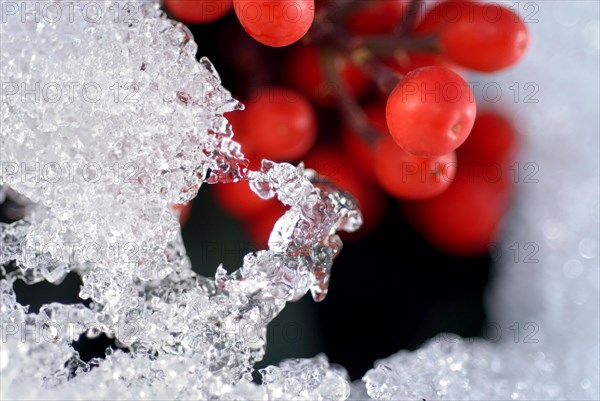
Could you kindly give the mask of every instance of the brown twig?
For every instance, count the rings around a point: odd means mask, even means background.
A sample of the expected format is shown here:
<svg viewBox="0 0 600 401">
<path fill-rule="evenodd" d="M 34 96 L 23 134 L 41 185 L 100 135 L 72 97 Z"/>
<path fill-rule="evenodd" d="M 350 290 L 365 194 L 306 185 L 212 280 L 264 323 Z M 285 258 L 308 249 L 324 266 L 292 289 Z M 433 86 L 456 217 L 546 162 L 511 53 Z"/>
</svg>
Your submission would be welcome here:
<svg viewBox="0 0 600 401">
<path fill-rule="evenodd" d="M 353 50 L 350 56 L 353 62 L 376 83 L 381 91 L 388 94 L 394 89 L 402 77 L 403 76 L 386 65 L 379 59 L 372 54 L 368 49 L 363 47 Z"/>
<path fill-rule="evenodd" d="M 380 135 L 370 124 L 360 105 L 350 92 L 335 67 L 335 53 L 344 54 L 378 85 L 384 93 L 391 93 L 402 76 L 384 63 L 380 58 L 392 56 L 400 50 L 415 50 L 435 52 L 439 51 L 435 36 L 414 37 L 405 35 L 417 17 L 419 8 L 422 4 L 422 0 L 412 0 L 406 15 L 395 33 L 385 36 L 353 37 L 341 26 L 340 21 L 352 11 L 363 5 L 362 0 L 334 0 L 321 16 L 314 21 L 306 40 L 316 43 L 322 49 L 325 78 L 337 88 L 335 92 L 341 113 L 347 124 L 368 144 L 372 146 Z"/>
<path fill-rule="evenodd" d="M 405 50 L 412 50 L 432 52 L 436 53 L 439 52 L 439 46 L 435 35 L 428 36 L 419 37 L 401 36 L 389 36 L 367 37 L 357 39 L 358 43 L 366 48 L 375 55 L 382 56 L 388 56 L 393 54 L 400 49 Z"/>
<path fill-rule="evenodd" d="M 406 13 L 403 18 L 396 31 L 396 36 L 401 36 L 408 32 L 414 25 L 419 14 L 419 11 L 423 4 L 423 0 L 411 0 L 411 2 Z"/>
<path fill-rule="evenodd" d="M 325 16 L 328 20 L 332 22 L 337 23 L 349 14 L 365 5 L 364 0 L 333 0 L 335 1 L 330 1 L 325 10 Z"/>
<path fill-rule="evenodd" d="M 329 50 L 324 50 L 322 56 L 323 63 L 326 79 L 332 83 L 336 89 L 335 94 L 342 114 L 345 120 L 356 133 L 370 146 L 374 145 L 379 135 L 369 123 L 364 111 L 349 91 L 345 83 L 340 79 L 339 74 L 336 70 L 333 51 Z"/>
</svg>

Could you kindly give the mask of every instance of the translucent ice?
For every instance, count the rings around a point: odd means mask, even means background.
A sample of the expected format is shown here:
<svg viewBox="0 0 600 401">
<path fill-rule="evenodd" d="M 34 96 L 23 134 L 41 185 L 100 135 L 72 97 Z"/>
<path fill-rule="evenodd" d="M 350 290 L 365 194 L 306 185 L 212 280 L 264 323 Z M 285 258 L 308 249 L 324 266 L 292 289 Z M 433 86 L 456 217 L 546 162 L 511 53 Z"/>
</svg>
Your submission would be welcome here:
<svg viewBox="0 0 600 401">
<path fill-rule="evenodd" d="M 223 87 L 208 60 L 195 61 L 196 46 L 184 26 L 165 18 L 155 2 L 139 2 L 23 3 L 31 13 L 6 12 L 2 40 L 2 119 L 0 184 L 27 197 L 30 209 L 26 217 L 11 224 L 0 224 L 0 266 L 14 262 L 18 268 L 2 279 L 2 398 L 128 398 L 260 398 L 268 392 L 250 383 L 253 364 L 264 356 L 266 326 L 289 301 L 297 300 L 310 290 L 318 301 L 326 295 L 331 265 L 342 246 L 336 230 L 357 230 L 362 220 L 354 202 L 314 172 L 301 167 L 264 161 L 261 171 L 250 171 L 223 113 L 241 107 Z M 220 266 L 214 280 L 197 277 L 192 271 L 181 240 L 177 218 L 170 206 L 193 199 L 202 183 L 230 182 L 247 179 L 262 197 L 276 197 L 290 208 L 277 224 L 269 249 L 245 256 L 242 268 L 229 274 Z M 58 283 L 72 270 L 82 276 L 81 299 L 91 299 L 91 306 L 50 304 L 33 314 L 17 303 L 12 287 L 15 281 Z M 84 363 L 71 346 L 81 335 L 95 336 L 104 333 L 131 352 L 111 351 L 105 358 Z M 324 372 L 322 388 L 334 398 L 344 398 L 345 380 Z M 322 371 L 326 372 L 326 362 L 319 361 Z"/>
</svg>

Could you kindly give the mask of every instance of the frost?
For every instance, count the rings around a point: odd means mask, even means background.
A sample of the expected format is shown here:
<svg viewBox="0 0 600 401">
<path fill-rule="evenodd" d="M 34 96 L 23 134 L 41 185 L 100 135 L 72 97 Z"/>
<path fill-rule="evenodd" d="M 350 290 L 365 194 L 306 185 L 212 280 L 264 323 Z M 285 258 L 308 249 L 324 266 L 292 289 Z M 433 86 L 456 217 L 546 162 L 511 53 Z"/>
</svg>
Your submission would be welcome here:
<svg viewBox="0 0 600 401">
<path fill-rule="evenodd" d="M 195 61 L 196 45 L 183 25 L 165 19 L 156 4 L 146 1 L 138 3 L 74 3 L 73 21 L 21 20 L 19 13 L 8 15 L 2 39 L 2 68 L 3 86 L 0 182 L 27 197 L 30 210 L 26 217 L 11 224 L 0 224 L 1 264 L 15 263 L 18 268 L 2 280 L 2 321 L 3 325 L 2 392 L 7 398 L 74 397 L 89 395 L 92 387 L 96 398 L 186 398 L 261 399 L 269 393 L 250 383 L 253 364 L 264 356 L 267 325 L 289 301 L 297 300 L 310 290 L 317 300 L 325 297 L 332 262 L 342 245 L 336 230 L 354 231 L 362 224 L 355 203 L 308 169 L 264 161 L 261 171 L 250 171 L 223 113 L 241 107 L 220 84 L 219 78 L 207 59 Z M 242 268 L 229 274 L 220 266 L 213 280 L 196 276 L 191 269 L 171 205 L 193 199 L 202 183 L 232 182 L 247 179 L 262 197 L 277 197 L 290 208 L 277 224 L 269 249 L 245 256 Z M 81 299 L 91 299 L 91 306 L 50 304 L 35 315 L 17 303 L 11 285 L 20 278 L 30 284 L 45 280 L 58 284 L 72 270 L 82 276 Z M 97 336 L 104 333 L 130 352 L 111 351 L 105 359 L 82 362 L 71 345 L 82 335 Z M 346 382 L 323 372 L 323 391 L 332 393 L 328 399 L 344 398 Z M 134 4 L 136 20 L 115 18 L 114 10 L 128 10 Z M 87 5 L 102 6 L 95 21 L 86 17 Z M 319 367 L 326 373 L 327 363 L 320 359 Z M 311 371 L 308 361 L 303 371 Z"/>
<path fill-rule="evenodd" d="M 336 370 L 329 365 L 325 356 L 319 355 L 311 359 L 284 360 L 279 367 L 271 366 L 260 370 L 263 382 L 272 400 L 287 400 L 291 399 L 312 400 L 346 400 L 350 392 L 350 387 L 347 381 L 347 375 L 345 371 Z"/>
<path fill-rule="evenodd" d="M 564 398 L 561 387 L 547 382 L 549 377 L 556 373 L 554 364 L 546 360 L 543 353 L 530 352 L 526 346 L 516 346 L 511 343 L 499 345 L 479 340 L 469 339 L 464 340 L 454 336 L 440 335 L 413 353 L 402 351 L 384 360 L 378 361 L 375 368 L 368 372 L 363 379 L 368 395 L 377 400 L 420 399 L 439 399 L 504 400 L 508 398 L 517 399 L 551 399 Z"/>
<path fill-rule="evenodd" d="M 569 284 L 549 273 L 521 281 L 528 286 L 517 293 L 526 295 L 536 283 L 536 296 L 547 303 L 547 311 L 523 301 L 510 309 L 517 296 L 498 290 L 509 310 L 524 310 L 523 317 L 543 317 L 549 331 L 536 347 L 441 337 L 412 353 L 403 351 L 380 362 L 361 381 L 350 384 L 343 369 L 329 364 L 325 356 L 287 361 L 261 370 L 263 384 L 252 384 L 253 365 L 264 356 L 267 325 L 288 302 L 297 300 L 310 291 L 316 301 L 326 297 L 333 260 L 343 247 L 336 231 L 355 231 L 363 220 L 353 199 L 332 187 L 324 177 L 302 167 L 263 161 L 260 171 L 251 171 L 223 113 L 242 107 L 226 92 L 208 59 L 195 60 L 196 45 L 185 26 L 166 19 L 155 1 L 121 2 L 23 2 L 15 6 L 45 7 L 44 14 L 12 12 L 2 2 L 1 71 L 0 199 L 18 194 L 27 214 L 13 224 L 0 223 L 0 266 L 6 278 L 0 281 L 1 342 L 0 355 L 1 399 L 179 399 L 272 400 L 417 399 L 597 398 L 597 360 L 590 362 L 589 355 L 597 355 L 596 326 L 589 332 L 582 329 L 563 356 L 560 344 L 572 334 L 561 326 L 569 316 L 583 328 L 597 298 L 597 268 L 584 275 L 566 253 L 550 253 L 549 266 L 568 262 Z M 245 180 L 262 199 L 276 197 L 289 208 L 274 226 L 268 249 L 246 255 L 240 268 L 230 273 L 219 265 L 212 280 L 192 272 L 172 205 L 193 199 L 202 184 L 223 183 Z M 82 276 L 81 298 L 91 300 L 89 305 L 47 304 L 37 314 L 15 301 L 14 281 L 60 283 L 69 271 Z M 108 349 L 104 358 L 83 362 L 71 344 L 82 336 L 94 337 L 104 333 L 127 351 Z M 576 249 L 587 262 L 598 262 L 593 243 L 598 233 L 584 231 L 555 249 Z M 569 233 L 575 228 L 558 227 L 550 212 L 542 216 L 555 232 Z M 577 185 L 576 199 L 589 199 L 589 191 Z M 550 184 L 561 185 L 576 181 L 567 176 Z M 534 197 L 537 213 L 544 213 L 543 201 Z M 588 227 L 580 215 L 568 220 Z M 519 272 L 505 276 L 506 283 L 523 274 Z M 557 302 L 550 293 L 565 288 Z M 531 214 L 522 218 L 535 227 Z"/>
</svg>

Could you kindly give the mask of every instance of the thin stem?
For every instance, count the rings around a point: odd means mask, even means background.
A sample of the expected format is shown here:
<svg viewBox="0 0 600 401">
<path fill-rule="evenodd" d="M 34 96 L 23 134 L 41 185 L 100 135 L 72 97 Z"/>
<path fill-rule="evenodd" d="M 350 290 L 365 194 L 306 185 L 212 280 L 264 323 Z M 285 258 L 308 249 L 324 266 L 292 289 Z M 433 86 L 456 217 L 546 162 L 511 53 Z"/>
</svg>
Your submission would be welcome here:
<svg viewBox="0 0 600 401">
<path fill-rule="evenodd" d="M 391 93 L 401 79 L 402 75 L 393 70 L 376 57 L 366 48 L 357 48 L 351 54 L 351 60 L 376 83 L 382 92 L 387 94 Z"/>
<path fill-rule="evenodd" d="M 337 51 L 350 53 L 355 50 L 361 48 L 365 48 L 373 54 L 377 56 L 388 56 L 392 55 L 399 50 L 412 50 L 432 52 L 437 53 L 440 51 L 436 35 L 417 37 L 401 34 L 378 36 L 367 36 L 363 37 L 359 36 L 354 37 L 349 35 L 345 30 L 339 28 L 338 24 L 329 19 L 315 20 L 307 36 L 307 40 L 318 44 L 324 47 L 332 47 L 337 49 Z"/>
<path fill-rule="evenodd" d="M 335 66 L 335 58 L 332 50 L 328 49 L 323 51 L 323 62 L 326 79 L 334 85 L 336 89 L 335 92 L 340 110 L 345 120 L 356 133 L 370 146 L 374 146 L 379 135 L 371 126 L 363 110 L 356 100 L 349 91 L 347 86 L 340 78 Z"/>
<path fill-rule="evenodd" d="M 322 47 L 332 46 L 338 48 L 346 48 L 346 42 L 350 41 L 345 35 L 342 40 L 337 33 L 336 25 L 330 19 L 326 18 L 322 20 L 320 19 L 314 21 L 309 31 L 303 40 L 308 42 L 317 44 Z"/>
<path fill-rule="evenodd" d="M 366 48 L 372 53 L 376 55 L 385 56 L 391 55 L 400 49 L 405 50 L 411 50 L 424 51 L 438 53 L 439 51 L 439 46 L 437 43 L 437 38 L 434 34 L 430 36 L 417 37 L 395 36 L 366 37 L 359 39 L 359 43 Z"/>
<path fill-rule="evenodd" d="M 349 14 L 354 11 L 360 8 L 364 5 L 364 0 L 334 0 L 330 1 L 326 8 L 325 12 L 325 16 L 328 20 L 332 22 L 337 23 Z"/>
<path fill-rule="evenodd" d="M 403 35 L 411 29 L 416 21 L 419 14 L 419 11 L 423 4 L 423 0 L 412 0 L 405 15 L 396 32 L 396 36 L 400 36 Z"/>
<path fill-rule="evenodd" d="M 422 4 L 422 0 L 412 0 L 406 15 L 394 35 L 371 37 L 352 37 L 340 26 L 340 22 L 347 14 L 363 5 L 362 0 L 333 0 L 321 15 L 314 22 L 306 39 L 319 45 L 322 50 L 325 78 L 336 87 L 335 93 L 341 113 L 346 123 L 369 145 L 373 146 L 379 136 L 378 132 L 370 125 L 364 112 L 343 81 L 335 67 L 335 51 L 346 55 L 367 75 L 373 80 L 384 93 L 391 93 L 400 80 L 402 76 L 382 62 L 379 58 L 392 56 L 399 50 L 416 50 L 434 52 L 439 52 L 436 36 L 414 37 L 407 36 L 406 32 L 411 28 Z"/>
<path fill-rule="evenodd" d="M 319 42 L 323 48 L 330 48 L 349 56 L 352 61 L 367 75 L 375 82 L 384 93 L 390 93 L 402 77 L 383 63 L 365 46 L 361 46 L 363 39 L 354 40 L 344 32 L 336 32 L 334 24 L 324 20 L 323 22 L 315 23 L 311 31 L 312 39 Z M 337 78 L 337 72 L 334 77 L 331 77 L 330 82 Z M 376 40 L 380 38 L 375 38 L 371 40 Z"/>
</svg>

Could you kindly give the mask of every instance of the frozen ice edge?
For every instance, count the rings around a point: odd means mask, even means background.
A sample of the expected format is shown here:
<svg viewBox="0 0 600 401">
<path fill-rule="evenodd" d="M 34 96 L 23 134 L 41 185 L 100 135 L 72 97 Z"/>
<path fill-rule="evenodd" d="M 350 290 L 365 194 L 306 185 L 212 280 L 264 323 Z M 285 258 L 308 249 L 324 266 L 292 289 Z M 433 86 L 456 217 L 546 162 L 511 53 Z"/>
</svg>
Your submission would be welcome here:
<svg viewBox="0 0 600 401">
<path fill-rule="evenodd" d="M 133 4 L 139 20 L 131 20 L 131 3 L 108 2 L 74 5 L 74 20 L 55 22 L 56 18 L 22 21 L 19 15 L 8 15 L 2 38 L 2 69 L 3 85 L 1 155 L 3 166 L 0 182 L 27 197 L 31 211 L 22 221 L 0 225 L 2 266 L 13 261 L 18 268 L 1 280 L 3 345 L 1 350 L 2 398 L 102 398 L 255 399 L 276 397 L 284 373 L 271 369 L 264 373 L 265 386 L 251 384 L 252 365 L 264 355 L 267 325 L 285 305 L 310 291 L 317 301 L 325 297 L 332 263 L 342 246 L 336 230 L 354 231 L 361 225 L 361 216 L 352 198 L 338 190 L 310 169 L 263 161 L 261 171 L 250 171 L 223 113 L 241 107 L 220 84 L 219 77 L 208 59 L 195 60 L 196 46 L 184 25 L 167 20 L 153 1 Z M 176 217 L 169 206 L 192 199 L 202 183 L 232 182 L 246 179 L 262 198 L 276 197 L 288 208 L 270 237 L 269 249 L 246 255 L 241 268 L 229 274 L 219 266 L 214 280 L 196 276 L 185 253 Z M 15 280 L 60 282 L 70 270 L 82 275 L 81 299 L 91 299 L 91 306 L 54 304 L 44 305 L 36 315 L 17 303 L 12 286 Z M 325 358 L 287 364 L 303 378 L 297 385 L 298 395 L 314 398 L 318 392 L 344 399 L 350 389 L 341 375 L 328 370 Z M 131 352 L 107 350 L 106 358 L 82 362 L 70 344 L 82 334 L 95 336 L 103 332 Z M 90 22 L 83 10 L 90 4 L 101 7 L 99 19 Z M 24 85 L 42 90 L 29 98 L 13 93 Z M 77 89 L 64 97 L 61 91 L 66 82 Z M 85 251 L 90 244 L 97 252 L 92 259 Z M 97 89 L 93 100 L 85 90 L 86 86 Z M 113 13 L 127 9 L 125 21 Z M 92 165 L 98 174 L 89 176 Z"/>
</svg>

